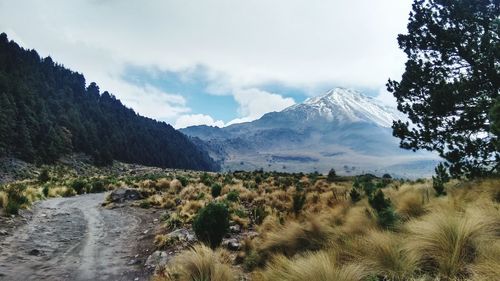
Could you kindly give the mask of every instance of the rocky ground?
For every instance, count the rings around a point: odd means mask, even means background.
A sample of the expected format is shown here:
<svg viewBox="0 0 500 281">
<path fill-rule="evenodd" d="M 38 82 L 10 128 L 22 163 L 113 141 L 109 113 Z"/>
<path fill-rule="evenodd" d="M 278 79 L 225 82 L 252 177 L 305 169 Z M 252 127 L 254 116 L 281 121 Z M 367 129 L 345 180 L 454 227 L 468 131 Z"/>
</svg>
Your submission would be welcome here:
<svg viewBox="0 0 500 281">
<path fill-rule="evenodd" d="M 0 229 L 0 280 L 144 280 L 148 280 L 153 271 L 144 265 L 152 250 L 155 229 L 158 225 L 157 210 L 130 207 L 130 201 L 114 204 L 112 209 L 101 206 L 106 194 L 100 193 L 67 198 L 58 198 L 37 202 L 30 211 L 21 212 L 21 216 L 2 218 Z"/>
</svg>

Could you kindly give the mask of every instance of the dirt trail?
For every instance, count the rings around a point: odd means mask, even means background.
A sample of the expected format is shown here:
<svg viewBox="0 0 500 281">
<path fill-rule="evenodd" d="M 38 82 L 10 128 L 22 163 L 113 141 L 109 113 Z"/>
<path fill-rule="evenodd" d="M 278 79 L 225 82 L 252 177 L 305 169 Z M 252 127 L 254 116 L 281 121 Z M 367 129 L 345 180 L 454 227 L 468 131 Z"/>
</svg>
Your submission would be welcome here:
<svg viewBox="0 0 500 281">
<path fill-rule="evenodd" d="M 147 280 L 147 275 L 142 269 L 142 263 L 134 261 L 135 252 L 138 247 L 138 238 L 142 233 L 144 215 L 125 208 L 113 209 L 109 210 L 101 207 L 105 194 L 90 194 L 71 198 L 60 198 L 43 201 L 36 203 L 33 209 L 33 217 L 27 224 L 20 227 L 0 244 L 0 280 L 16 281 L 37 280 Z"/>
</svg>

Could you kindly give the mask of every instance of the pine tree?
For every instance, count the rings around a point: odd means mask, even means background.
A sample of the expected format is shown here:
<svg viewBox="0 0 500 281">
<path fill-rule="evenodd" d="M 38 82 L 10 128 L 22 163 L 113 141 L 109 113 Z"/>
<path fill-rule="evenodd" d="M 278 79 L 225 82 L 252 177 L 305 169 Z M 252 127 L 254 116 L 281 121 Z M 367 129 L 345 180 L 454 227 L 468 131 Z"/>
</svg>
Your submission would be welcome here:
<svg viewBox="0 0 500 281">
<path fill-rule="evenodd" d="M 421 149 L 436 151 L 450 164 L 450 172 L 455 176 L 464 174 L 472 177 L 482 175 L 492 171 L 499 166 L 499 151 L 495 146 L 490 127 L 489 111 L 500 94 L 500 1 L 493 0 L 415 0 L 408 27 L 408 34 L 398 36 L 399 46 L 407 55 L 406 69 L 400 82 L 389 80 L 388 89 L 396 97 L 399 110 L 408 115 L 413 125 L 406 122 L 398 121 L 393 124 L 393 134 L 401 139 L 401 147 L 414 150 Z"/>
</svg>

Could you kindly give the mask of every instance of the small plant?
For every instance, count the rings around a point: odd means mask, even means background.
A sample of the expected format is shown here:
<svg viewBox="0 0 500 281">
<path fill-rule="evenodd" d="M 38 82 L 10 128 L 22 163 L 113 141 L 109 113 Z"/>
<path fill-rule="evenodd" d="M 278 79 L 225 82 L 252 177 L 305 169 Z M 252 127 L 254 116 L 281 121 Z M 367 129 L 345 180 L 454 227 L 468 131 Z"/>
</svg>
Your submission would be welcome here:
<svg viewBox="0 0 500 281">
<path fill-rule="evenodd" d="M 90 185 L 89 193 L 98 193 L 103 192 L 105 191 L 105 187 L 103 182 L 99 180 L 95 180 L 97 181 L 92 182 L 91 187 Z"/>
<path fill-rule="evenodd" d="M 38 181 L 43 184 L 44 183 L 48 182 L 50 180 L 50 176 L 48 171 L 47 169 L 43 169 L 39 175 L 38 176 Z"/>
<path fill-rule="evenodd" d="M 252 214 L 253 220 L 257 225 L 263 224 L 262 223 L 266 217 L 267 217 L 268 213 L 263 206 L 257 206 L 252 210 Z"/>
<path fill-rule="evenodd" d="M 231 202 L 237 202 L 239 199 L 239 192 L 236 190 L 230 190 L 232 191 L 228 192 L 227 196 L 227 200 Z"/>
<path fill-rule="evenodd" d="M 306 199 L 306 197 L 304 193 L 302 192 L 296 192 L 293 196 L 293 211 L 295 215 L 298 215 L 301 211 L 305 203 Z"/>
<path fill-rule="evenodd" d="M 80 179 L 75 179 L 71 184 L 70 186 L 75 190 L 77 194 L 81 194 L 85 193 L 87 189 L 87 185 L 86 182 Z"/>
<path fill-rule="evenodd" d="M 49 185 L 46 184 L 46 186 L 45 184 L 42 190 L 42 194 L 43 192 L 44 197 L 48 197 L 49 196 L 49 192 L 50 188 Z"/>
<path fill-rule="evenodd" d="M 206 187 L 207 185 L 207 187 L 212 185 L 213 183 L 213 178 L 206 172 L 201 175 L 200 180 Z"/>
<path fill-rule="evenodd" d="M 398 218 L 397 214 L 395 213 L 390 199 L 386 199 L 382 190 L 378 190 L 373 197 L 369 198 L 369 203 L 374 210 L 376 211 L 379 224 L 385 228 L 392 228 L 395 224 L 397 222 Z"/>
<path fill-rule="evenodd" d="M 436 176 L 432 176 L 433 182 L 433 187 L 436 192 L 437 197 L 438 196 L 442 196 L 446 195 L 446 190 L 445 192 L 444 184 L 448 182 L 450 180 L 450 176 L 449 176 L 446 168 L 443 163 L 439 163 L 437 167 L 435 169 Z"/>
<path fill-rule="evenodd" d="M 193 225 L 193 229 L 198 239 L 199 240 L 212 248 L 216 248 L 221 243 L 223 238 L 229 230 L 229 212 L 227 207 L 225 204 L 217 203 L 209 203 L 208 205 L 200 210 L 194 220 Z"/>
<path fill-rule="evenodd" d="M 332 167 L 329 172 L 327 176 L 327 181 L 329 182 L 333 182 L 337 179 L 337 175 L 335 170 Z"/>
<path fill-rule="evenodd" d="M 140 208 L 149 209 L 151 207 L 151 203 L 147 200 L 144 200 L 140 202 L 139 205 Z"/>
<path fill-rule="evenodd" d="M 350 197 L 352 202 L 355 203 L 361 200 L 361 195 L 357 190 L 356 188 L 352 188 L 350 192 Z"/>
<path fill-rule="evenodd" d="M 182 176 L 179 176 L 175 178 L 178 179 L 181 183 L 182 186 L 185 187 L 189 184 L 189 182 L 187 178 Z"/>
<path fill-rule="evenodd" d="M 211 187 L 211 194 L 213 198 L 216 198 L 220 196 L 221 194 L 221 192 L 222 188 L 220 184 L 216 183 L 214 183 Z"/>
</svg>

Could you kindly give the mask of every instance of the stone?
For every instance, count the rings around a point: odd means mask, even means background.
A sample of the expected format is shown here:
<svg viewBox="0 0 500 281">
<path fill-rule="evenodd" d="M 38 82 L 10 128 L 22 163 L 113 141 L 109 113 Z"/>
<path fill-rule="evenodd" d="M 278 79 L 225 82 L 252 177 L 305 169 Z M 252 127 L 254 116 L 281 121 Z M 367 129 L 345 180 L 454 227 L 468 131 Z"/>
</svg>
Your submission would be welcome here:
<svg viewBox="0 0 500 281">
<path fill-rule="evenodd" d="M 121 203 L 131 200 L 138 200 L 143 199 L 143 197 L 139 191 L 134 189 L 126 188 L 120 188 L 115 190 L 114 190 L 109 194 L 108 199 L 110 202 Z"/>
<path fill-rule="evenodd" d="M 33 256 L 37 256 L 41 255 L 41 251 L 37 249 L 32 249 L 32 250 L 28 252 L 28 254 Z"/>
<path fill-rule="evenodd" d="M 222 246 L 226 248 L 231 251 L 239 251 L 241 248 L 241 243 L 236 239 L 228 239 L 222 242 Z"/>
<path fill-rule="evenodd" d="M 234 225 L 230 226 L 230 232 L 233 233 L 240 233 L 241 231 L 241 226 L 237 224 L 238 225 Z"/>
<path fill-rule="evenodd" d="M 172 256 L 168 254 L 164 251 L 155 251 L 148 257 L 146 261 L 145 266 L 149 268 L 156 268 L 164 266 L 169 262 Z"/>
</svg>

